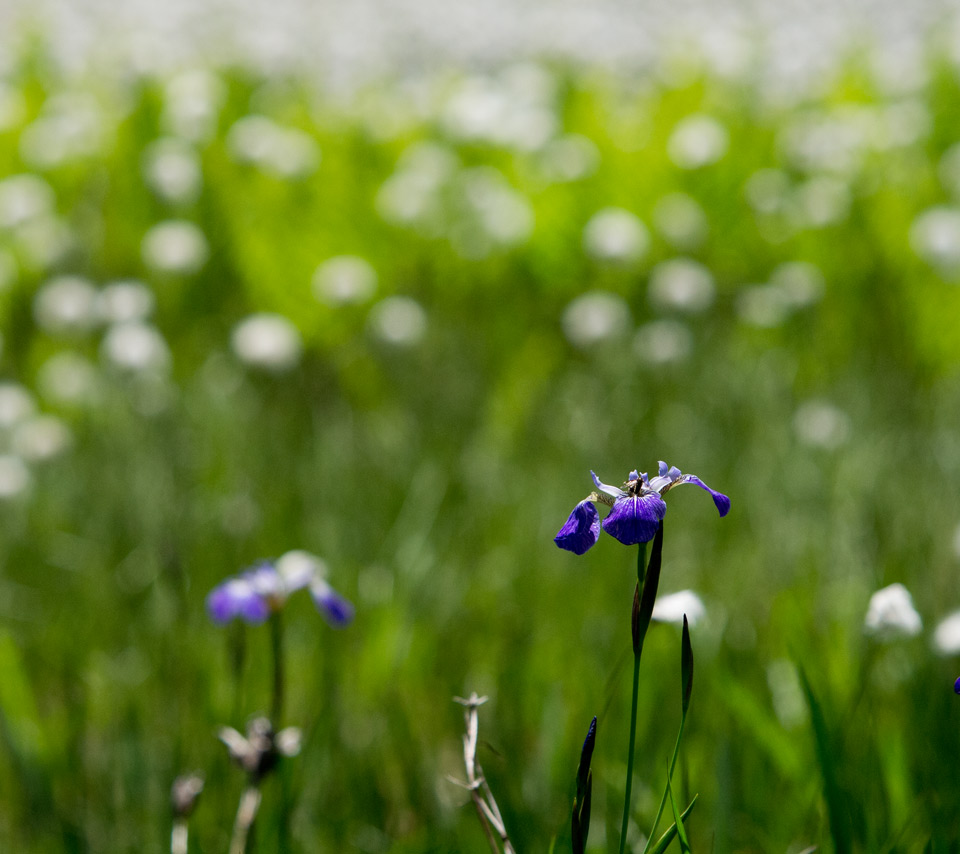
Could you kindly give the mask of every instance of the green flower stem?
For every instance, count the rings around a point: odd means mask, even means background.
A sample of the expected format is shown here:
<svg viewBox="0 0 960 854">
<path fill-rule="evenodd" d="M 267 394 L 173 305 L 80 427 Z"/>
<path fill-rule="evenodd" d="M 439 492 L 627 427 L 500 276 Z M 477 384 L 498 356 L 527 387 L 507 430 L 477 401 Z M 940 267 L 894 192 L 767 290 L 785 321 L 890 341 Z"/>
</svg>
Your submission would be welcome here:
<svg viewBox="0 0 960 854">
<path fill-rule="evenodd" d="M 270 620 L 272 649 L 274 662 L 273 677 L 273 692 L 271 708 L 271 720 L 275 728 L 279 727 L 283 709 L 285 676 L 284 668 L 283 630 L 280 610 L 275 610 L 271 615 Z"/>
<path fill-rule="evenodd" d="M 620 839 L 619 854 L 623 854 L 625 848 L 631 802 L 633 768 L 635 749 L 639 686 L 639 671 L 643 639 L 634 637 L 634 661 L 630 725 L 624 805 Z M 640 589 L 645 581 L 646 549 L 646 543 L 640 543 L 637 562 L 637 585 L 634 604 L 634 625 L 636 622 L 636 611 L 639 603 Z"/>
</svg>

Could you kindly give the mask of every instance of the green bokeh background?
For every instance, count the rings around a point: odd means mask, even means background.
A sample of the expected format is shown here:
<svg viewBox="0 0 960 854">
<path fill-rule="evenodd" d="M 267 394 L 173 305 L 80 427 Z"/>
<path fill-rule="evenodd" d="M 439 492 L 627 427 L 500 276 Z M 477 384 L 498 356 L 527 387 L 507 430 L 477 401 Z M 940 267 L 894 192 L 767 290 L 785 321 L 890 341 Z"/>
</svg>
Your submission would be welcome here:
<svg viewBox="0 0 960 854">
<path fill-rule="evenodd" d="M 38 289 L 54 273 L 82 274 L 96 284 L 137 276 L 156 293 L 156 323 L 172 349 L 172 374 L 159 390 L 99 367 L 97 399 L 71 409 L 39 396 L 41 408 L 67 422 L 74 438 L 69 452 L 34 469 L 31 490 L 0 505 L 0 850 L 160 852 L 169 846 L 169 784 L 182 771 L 202 769 L 207 785 L 190 828 L 193 851 L 225 851 L 242 779 L 214 734 L 269 706 L 269 628 L 213 627 L 203 602 L 214 584 L 258 559 L 302 547 L 325 558 L 333 585 L 357 605 L 354 625 L 334 632 L 303 595 L 291 599 L 285 613 L 290 681 L 284 722 L 304 727 L 304 749 L 265 784 L 257 851 L 482 852 L 486 844 L 466 796 L 446 778 L 461 775 L 459 694 L 482 693 L 480 758 L 518 851 L 565 850 L 579 746 L 592 716 L 599 716 L 590 851 L 616 851 L 625 770 L 634 553 L 606 536 L 583 558 L 559 551 L 551 540 L 573 506 L 591 490 L 590 469 L 611 483 L 666 459 L 730 495 L 733 510 L 723 521 L 698 489 L 670 493 L 661 591 L 697 590 L 708 614 L 692 631 L 697 673 L 678 779 L 684 798 L 700 793 L 689 831 L 694 851 L 956 851 L 960 832 L 958 702 L 950 689 L 960 664 L 931 651 L 932 628 L 960 604 L 954 536 L 960 517 L 960 292 L 955 271 L 931 265 L 911 248 L 910 227 L 925 209 L 952 203 L 937 166 L 960 134 L 958 72 L 932 55 L 928 85 L 908 98 L 930 122 L 904 144 L 870 147 L 835 175 L 850 194 L 849 213 L 820 228 L 756 212 L 743 189 L 757 169 L 780 168 L 795 188 L 817 173 L 790 159 L 783 140 L 797 123 L 879 113 L 893 104 L 852 61 L 827 92 L 799 103 L 762 103 L 750 81 L 627 79 L 547 65 L 559 126 L 592 139 L 601 155 L 597 171 L 571 183 L 544 181 L 537 154 L 452 137 L 433 106 L 385 132 L 367 103 L 403 102 L 403 89 L 386 82 L 345 105 L 296 80 L 264 80 L 227 69 L 213 135 L 194 144 L 204 167 L 202 195 L 185 207 L 163 203 L 144 183 L 142 153 L 165 129 L 163 80 L 83 84 L 113 121 L 100 150 L 42 171 L 75 241 L 52 267 L 31 267 L 10 230 L 0 240 L 21 261 L 19 277 L 2 293 L 3 376 L 36 391 L 45 360 L 69 349 L 100 365 L 100 333 L 63 338 L 38 328 L 31 308 Z M 447 147 L 466 166 L 492 165 L 531 203 L 536 224 L 529 240 L 479 258 L 463 257 L 449 240 L 385 222 L 376 195 L 410 145 L 426 140 Z M 622 296 L 637 327 L 665 316 L 646 295 L 651 269 L 678 254 L 699 260 L 714 276 L 717 297 L 707 312 L 678 317 L 692 332 L 693 352 L 679 364 L 649 365 L 627 334 L 578 348 L 564 335 L 562 316 L 574 297 L 598 289 Z M 679 717 L 679 631 L 654 624 L 643 660 L 632 841 L 650 828 Z M 406 294 L 426 310 L 426 336 L 412 347 L 394 347 L 370 333 L 367 305 L 331 308 L 313 298 L 310 277 L 321 260 L 346 253 L 364 256 L 379 274 L 379 296 Z M 249 112 L 307 131 L 323 152 L 318 171 L 286 181 L 230 158 L 226 131 Z M 792 260 L 814 263 L 826 282 L 822 300 L 762 329 L 742 320 L 743 292 Z M 230 330 L 250 312 L 286 314 L 306 342 L 299 366 L 276 374 L 245 367 L 230 350 Z M 143 264 L 140 241 L 151 226 L 170 217 L 195 221 L 209 241 L 210 259 L 195 276 L 162 276 Z M 651 230 L 650 250 L 638 265 L 604 265 L 584 252 L 582 229 L 596 210 L 613 205 L 633 211 Z M 25 115 L 0 133 L 0 177 L 30 172 L 21 132 L 66 85 L 32 58 L 7 81 L 23 98 Z M 925 623 L 921 636 L 883 644 L 863 636 L 869 595 L 893 581 L 906 584 Z M 668 157 L 668 140 L 680 119 L 703 111 L 729 131 L 729 151 L 714 164 L 684 171 Z M 703 206 L 710 230 L 701 246 L 681 253 L 652 228 L 656 202 L 679 189 Z M 822 400 L 845 416 L 841 440 L 811 445 L 795 427 L 799 407 Z M 793 666 L 804 670 L 822 709 L 825 769 Z M 770 673 L 794 686 L 793 715 L 777 714 Z M 434 106 L 458 83 L 454 75 L 432 82 Z"/>
</svg>

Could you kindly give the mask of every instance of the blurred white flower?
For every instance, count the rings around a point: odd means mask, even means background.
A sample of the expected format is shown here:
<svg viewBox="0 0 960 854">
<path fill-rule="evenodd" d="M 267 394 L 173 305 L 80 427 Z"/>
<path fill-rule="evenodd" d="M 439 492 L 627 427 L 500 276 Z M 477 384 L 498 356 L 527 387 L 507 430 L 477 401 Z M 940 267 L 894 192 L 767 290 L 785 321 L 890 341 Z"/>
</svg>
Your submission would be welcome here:
<svg viewBox="0 0 960 854">
<path fill-rule="evenodd" d="M 75 160 L 92 156 L 101 152 L 105 135 L 105 124 L 102 111 L 94 97 L 86 93 L 63 93 L 49 98 L 43 105 L 40 115 L 22 131 L 20 138 L 20 154 L 25 163 L 33 168 L 42 169 L 54 168 Z"/>
<path fill-rule="evenodd" d="M 736 307 L 739 318 L 749 325 L 760 328 L 773 328 L 784 322 L 790 315 L 792 308 L 783 288 L 772 285 L 755 285 L 743 287 L 737 296 Z"/>
<path fill-rule="evenodd" d="M 548 72 L 541 70 L 534 72 L 516 72 L 510 70 L 499 80 L 491 77 L 475 76 L 464 78 L 457 86 L 442 109 L 441 120 L 445 130 L 452 136 L 461 140 L 482 142 L 511 147 L 525 152 L 540 149 L 555 133 L 559 123 L 551 104 L 554 86 Z M 540 82 L 531 82 L 539 76 Z"/>
<path fill-rule="evenodd" d="M 73 275 L 62 275 L 51 279 L 41 287 L 34 297 L 33 309 L 36 322 L 41 328 L 50 333 L 83 333 L 95 327 L 98 321 L 97 306 L 97 292 L 94 286 L 85 278 Z"/>
<path fill-rule="evenodd" d="M 655 602 L 652 614 L 652 619 L 657 621 L 682 625 L 684 614 L 687 618 L 688 624 L 691 628 L 706 616 L 706 610 L 702 600 L 694 591 L 688 589 L 659 597 Z"/>
<path fill-rule="evenodd" d="M 232 349 L 239 360 L 250 366 L 279 372 L 291 369 L 299 363 L 302 351 L 302 340 L 298 329 L 291 321 L 282 315 L 271 313 L 259 313 L 248 317 L 236 325 L 231 336 Z"/>
<path fill-rule="evenodd" d="M 825 290 L 825 282 L 823 274 L 817 266 L 808 262 L 795 261 L 781 263 L 770 275 L 770 285 L 779 289 L 787 304 L 793 308 L 804 308 L 821 300 Z"/>
<path fill-rule="evenodd" d="M 36 405 L 33 395 L 20 384 L 8 381 L 0 383 L 0 428 L 8 429 L 20 423 L 34 414 L 36 410 Z"/>
<path fill-rule="evenodd" d="M 757 213 L 766 214 L 772 214 L 781 210 L 787 201 L 791 187 L 790 177 L 780 169 L 766 168 L 754 172 L 747 181 L 744 187 L 745 195 L 749 204 Z"/>
<path fill-rule="evenodd" d="M 563 330 L 569 341 L 580 348 L 587 349 L 604 341 L 617 339 L 623 337 L 631 326 L 631 315 L 628 305 L 622 297 L 616 294 L 604 291 L 592 291 L 574 299 L 564 311 L 562 319 Z"/>
<path fill-rule="evenodd" d="M 729 143 L 729 136 L 725 127 L 713 117 L 702 114 L 695 114 L 682 119 L 674 129 L 667 143 L 667 149 L 670 159 L 681 169 L 694 169 L 715 163 L 726 153 Z"/>
<path fill-rule="evenodd" d="M 646 323 L 638 329 L 634 338 L 633 347 L 637 357 L 649 365 L 658 366 L 681 362 L 689 356 L 693 348 L 693 336 L 689 328 L 679 321 L 665 319 Z"/>
<path fill-rule="evenodd" d="M 315 171 L 320 161 L 320 150 L 314 139 L 299 129 L 283 127 L 267 117 L 260 115 L 247 115 L 238 120 L 230 129 L 227 136 L 227 145 L 232 157 L 239 162 L 252 164 L 278 177 L 285 178 L 303 177 Z"/>
<path fill-rule="evenodd" d="M 456 173 L 459 167 L 459 159 L 451 150 L 435 143 L 421 142 L 409 147 L 399 159 L 395 171 L 384 183 L 378 192 L 375 203 L 378 212 L 386 221 L 400 225 L 415 225 L 429 235 L 437 235 L 443 231 L 445 218 L 439 192 Z"/>
<path fill-rule="evenodd" d="M 568 134 L 549 141 L 540 154 L 539 167 L 546 180 L 553 182 L 570 182 L 580 180 L 593 174 L 598 168 L 601 158 L 599 150 L 592 140 L 580 134 Z"/>
<path fill-rule="evenodd" d="M 36 218 L 49 215 L 54 212 L 56 205 L 56 197 L 50 185 L 38 175 L 27 173 L 11 176 L 0 180 L 0 228 L 11 229 Z"/>
<path fill-rule="evenodd" d="M 202 171 L 199 157 L 193 147 L 181 138 L 171 137 L 155 140 L 145 150 L 143 156 L 143 170 L 147 184 L 156 195 L 164 201 L 175 204 L 188 204 L 196 200 L 200 193 L 202 181 Z"/>
<path fill-rule="evenodd" d="M 798 187 L 796 191 L 797 205 L 804 221 L 807 225 L 817 228 L 843 221 L 847 218 L 851 203 L 851 196 L 848 184 L 842 179 L 831 176 L 814 176 Z"/>
<path fill-rule="evenodd" d="M 654 226 L 663 237 L 676 248 L 684 250 L 694 249 L 703 243 L 709 233 L 709 224 L 706 213 L 695 199 L 681 191 L 664 195 L 657 203 L 653 211 Z"/>
<path fill-rule="evenodd" d="M 922 619 L 914 607 L 912 597 L 908 590 L 901 583 L 894 583 L 876 592 L 871 596 L 864 622 L 864 631 L 869 635 L 883 641 L 916 636 L 922 631 Z"/>
<path fill-rule="evenodd" d="M 362 257 L 349 255 L 331 257 L 318 266 L 313 276 L 312 283 L 313 292 L 317 299 L 331 305 L 338 305 L 363 302 L 373 297 L 377 287 L 377 274 L 371 264 Z"/>
<path fill-rule="evenodd" d="M 104 359 L 114 367 L 124 371 L 162 373 L 170 367 L 171 355 L 165 339 L 155 327 L 139 321 L 129 321 L 115 324 L 108 329 L 101 343 L 101 352 Z"/>
<path fill-rule="evenodd" d="M 32 462 L 41 462 L 57 456 L 67 449 L 71 442 L 71 434 L 65 424 L 58 418 L 48 415 L 41 415 L 22 422 L 15 428 L 12 439 L 12 446 L 16 453 L 25 460 Z"/>
<path fill-rule="evenodd" d="M 206 238 L 198 226 L 186 220 L 169 220 L 154 225 L 144 236 L 141 248 L 144 261 L 147 266 L 160 273 L 188 275 L 195 273 L 203 267 L 209 255 L 209 250 Z"/>
<path fill-rule="evenodd" d="M 797 408 L 793 421 L 794 430 L 799 441 L 806 445 L 830 450 L 838 448 L 846 442 L 850 433 L 850 423 L 848 415 L 829 402 L 822 400 L 809 400 Z"/>
<path fill-rule="evenodd" d="M 15 242 L 24 266 L 34 272 L 42 271 L 55 265 L 62 260 L 73 245 L 74 236 L 66 221 L 54 215 L 44 215 L 27 221 L 17 227 L 15 235 Z"/>
<path fill-rule="evenodd" d="M 142 282 L 134 280 L 122 280 L 107 284 L 99 294 L 97 301 L 97 313 L 102 320 L 109 323 L 119 323 L 147 319 L 153 311 L 155 303 L 153 292 Z"/>
<path fill-rule="evenodd" d="M 219 111 L 226 94 L 225 86 L 218 76 L 209 71 L 197 69 L 181 72 L 170 80 L 165 87 L 163 112 L 161 118 L 162 124 L 169 133 L 193 142 L 202 142 L 211 138 L 216 131 Z"/>
<path fill-rule="evenodd" d="M 420 304 L 410 297 L 402 296 L 391 296 L 377 303 L 371 310 L 368 321 L 372 332 L 375 336 L 386 343 L 397 346 L 411 346 L 417 344 L 424 336 L 427 326 L 427 316 Z"/>
<path fill-rule="evenodd" d="M 586 224 L 583 236 L 584 246 L 588 254 L 599 260 L 629 264 L 639 261 L 646 253 L 649 247 L 650 239 L 646 226 L 636 215 L 625 209 L 614 207 L 607 207 L 594 214 Z"/>
<path fill-rule="evenodd" d="M 499 171 L 491 167 L 474 167 L 462 171 L 457 178 L 455 190 L 459 195 L 459 214 L 448 226 L 448 234 L 455 248 L 467 257 L 483 257 L 496 248 L 514 246 L 528 240 L 534 226 L 533 209 L 526 197 L 513 188 Z"/>
<path fill-rule="evenodd" d="M 31 480 L 30 472 L 20 458 L 12 454 L 0 454 L 0 500 L 11 499 L 21 494 L 30 486 Z"/>
<path fill-rule="evenodd" d="M 912 248 L 925 261 L 947 273 L 960 272 L 960 209 L 944 206 L 929 209 L 918 216 L 911 225 L 909 237 Z"/>
<path fill-rule="evenodd" d="M 960 611 L 954 611 L 938 623 L 933 635 L 933 648 L 940 656 L 951 656 L 960 654 Z"/>
<path fill-rule="evenodd" d="M 94 365 L 78 353 L 67 351 L 52 355 L 40 368 L 37 380 L 39 389 L 44 398 L 58 404 L 74 406 L 91 402 L 96 399 L 98 384 L 98 372 Z"/>
<path fill-rule="evenodd" d="M 654 306 L 662 310 L 676 310 L 693 313 L 705 310 L 713 303 L 715 292 L 714 280 L 711 271 L 700 263 L 688 258 L 675 258 L 660 263 L 651 271 L 648 293 L 649 299 Z"/>
</svg>

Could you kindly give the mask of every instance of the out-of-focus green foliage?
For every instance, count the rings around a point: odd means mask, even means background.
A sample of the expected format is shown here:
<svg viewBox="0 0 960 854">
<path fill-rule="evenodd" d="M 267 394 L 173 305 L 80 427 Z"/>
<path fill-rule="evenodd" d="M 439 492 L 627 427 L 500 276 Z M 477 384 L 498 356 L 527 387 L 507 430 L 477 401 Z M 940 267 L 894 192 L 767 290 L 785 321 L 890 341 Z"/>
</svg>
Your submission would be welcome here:
<svg viewBox="0 0 960 854">
<path fill-rule="evenodd" d="M 256 80 L 238 72 L 68 87 L 27 63 L 2 84 L 16 107 L 0 125 L 0 322 L 3 376 L 0 493 L 0 850 L 157 852 L 169 845 L 169 786 L 179 772 L 202 769 L 207 782 L 190 830 L 195 851 L 224 851 L 242 780 L 214 733 L 269 705 L 269 628 L 213 627 L 203 601 L 216 582 L 258 559 L 301 547 L 324 557 L 332 584 L 357 604 L 352 627 L 331 631 L 304 597 L 288 604 L 288 723 L 305 727 L 304 751 L 266 784 L 257 840 L 260 851 L 479 852 L 486 843 L 463 794 L 445 778 L 461 775 L 458 694 L 483 693 L 480 758 L 518 851 L 564 850 L 584 720 L 598 715 L 589 851 L 615 851 L 624 781 L 634 554 L 606 536 L 580 559 L 550 541 L 596 472 L 609 483 L 665 459 L 730 495 L 733 511 L 722 521 L 697 489 L 671 493 L 661 591 L 697 590 L 707 613 L 692 629 L 698 680 L 674 785 L 679 806 L 700 795 L 687 832 L 694 852 L 831 850 L 831 821 L 856 852 L 946 850 L 960 838 L 959 711 L 950 688 L 959 663 L 932 651 L 933 627 L 959 605 L 955 532 L 960 521 L 960 168 L 957 70 L 931 61 L 930 81 L 917 91 L 885 96 L 853 69 L 826 94 L 800 103 L 759 101 L 749 81 L 621 79 L 540 66 L 370 90 L 344 105 L 298 81 Z M 678 721 L 675 626 L 653 624 L 642 663 L 634 840 L 652 823 Z M 870 594 L 895 581 L 906 585 L 925 624 L 920 636 L 886 642 L 863 634 Z M 126 339 L 104 315 L 106 286 L 137 278 L 156 302 Z M 342 294 L 315 270 L 343 254 L 365 259 L 377 275 L 374 289 L 355 266 Z M 254 330 L 245 346 L 237 325 L 260 312 L 284 316 L 296 329 Z M 153 173 L 149 151 L 160 137 L 180 153 Z M 816 738 L 795 664 L 801 665 L 817 703 Z M 59 294 L 49 283 L 64 274 L 85 280 Z M 272 345 L 281 349 L 273 370 L 254 363 Z M 38 429 L 29 405 L 56 419 Z M 176 222 L 157 249 L 155 225 Z"/>
</svg>

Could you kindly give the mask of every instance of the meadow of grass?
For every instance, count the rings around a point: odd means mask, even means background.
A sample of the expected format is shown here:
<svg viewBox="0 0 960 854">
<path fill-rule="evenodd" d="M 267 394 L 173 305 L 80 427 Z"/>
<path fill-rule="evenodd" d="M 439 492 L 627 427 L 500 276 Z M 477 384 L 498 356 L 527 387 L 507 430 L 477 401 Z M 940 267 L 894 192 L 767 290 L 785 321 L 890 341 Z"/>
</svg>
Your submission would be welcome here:
<svg viewBox="0 0 960 854">
<path fill-rule="evenodd" d="M 207 782 L 190 828 L 193 851 L 224 851 L 243 781 L 215 734 L 270 706 L 270 629 L 211 624 L 204 599 L 219 581 L 259 559 L 305 548 L 327 561 L 330 583 L 356 604 L 355 622 L 335 632 L 303 596 L 286 607 L 288 695 L 282 724 L 304 727 L 304 750 L 265 782 L 258 851 L 479 852 L 487 845 L 466 796 L 446 776 L 462 777 L 460 696 L 481 693 L 479 756 L 518 852 L 570 850 L 569 817 L 583 733 L 597 714 L 590 851 L 617 851 L 628 723 L 634 554 L 606 536 L 582 558 L 557 549 L 551 540 L 596 473 L 613 484 L 664 459 L 730 495 L 733 510 L 724 520 L 697 489 L 670 493 L 660 591 L 696 590 L 707 612 L 691 629 L 697 673 L 675 788 L 699 799 L 688 828 L 693 851 L 956 851 L 960 837 L 960 699 L 953 696 L 960 642 L 933 629 L 960 605 L 957 587 L 960 459 L 960 71 L 932 56 L 925 79 L 884 90 L 853 61 L 826 90 L 799 100 L 760 98 L 752 81 L 682 73 L 625 78 L 545 64 L 382 84 L 338 100 L 297 79 L 264 79 L 228 70 L 78 83 L 53 77 L 40 57 L 25 57 L 0 83 L 0 440 L 0 850 L 156 852 L 169 848 L 169 785 L 183 771 L 202 770 Z M 631 844 L 642 844 L 656 809 L 679 718 L 679 629 L 655 622 L 643 657 Z M 870 595 L 895 581 L 909 588 L 924 629 L 863 631 Z"/>
</svg>

